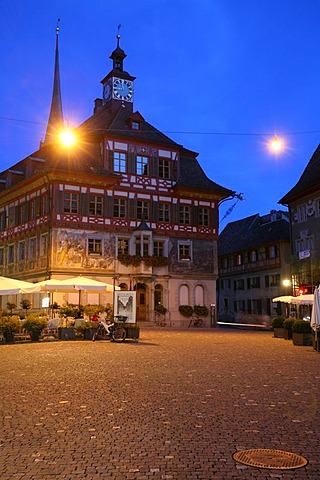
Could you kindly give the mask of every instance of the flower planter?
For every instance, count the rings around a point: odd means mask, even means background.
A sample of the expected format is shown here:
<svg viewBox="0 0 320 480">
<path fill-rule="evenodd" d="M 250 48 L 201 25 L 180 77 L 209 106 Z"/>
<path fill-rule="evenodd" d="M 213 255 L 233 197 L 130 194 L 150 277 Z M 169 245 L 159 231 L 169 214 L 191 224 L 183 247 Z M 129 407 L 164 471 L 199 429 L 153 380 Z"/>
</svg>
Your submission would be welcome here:
<svg viewBox="0 0 320 480">
<path fill-rule="evenodd" d="M 74 340 L 75 338 L 75 329 L 70 327 L 59 327 L 58 330 L 58 337 L 59 339 L 68 340 Z"/>
<path fill-rule="evenodd" d="M 86 340 L 92 340 L 93 336 L 97 329 L 93 328 L 85 328 L 83 334 L 83 338 Z"/>
<path fill-rule="evenodd" d="M 284 338 L 284 328 L 276 327 L 273 328 L 274 336 L 276 338 Z M 287 329 L 286 331 L 288 331 Z"/>
<path fill-rule="evenodd" d="M 30 332 L 30 336 L 31 342 L 38 342 L 40 341 L 40 337 L 41 333 L 40 331 L 33 331 L 35 332 Z"/>
<path fill-rule="evenodd" d="M 139 338 L 140 334 L 140 330 L 139 326 L 129 325 L 122 325 L 124 328 L 126 332 L 126 338 L 131 338 L 135 340 L 136 340 Z"/>
<path fill-rule="evenodd" d="M 292 335 L 293 344 L 299 346 L 312 346 L 313 342 L 312 335 L 312 333 L 301 333 L 293 332 Z"/>
<path fill-rule="evenodd" d="M 283 338 L 287 340 L 293 339 L 292 338 L 292 332 L 290 330 L 284 329 L 283 334 Z"/>
</svg>

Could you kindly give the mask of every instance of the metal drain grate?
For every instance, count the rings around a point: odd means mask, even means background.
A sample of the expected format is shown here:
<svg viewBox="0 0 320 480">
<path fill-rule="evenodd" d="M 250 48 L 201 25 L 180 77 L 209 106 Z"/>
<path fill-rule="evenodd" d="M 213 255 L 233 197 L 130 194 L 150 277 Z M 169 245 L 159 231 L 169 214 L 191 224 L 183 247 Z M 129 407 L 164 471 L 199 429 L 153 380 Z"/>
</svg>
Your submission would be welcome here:
<svg viewBox="0 0 320 480">
<path fill-rule="evenodd" d="M 294 469 L 304 467 L 308 462 L 305 458 L 299 455 L 293 453 L 280 450 L 266 449 L 253 449 L 249 450 L 245 450 L 236 452 L 233 456 L 234 460 L 240 463 L 251 466 L 268 469 Z"/>
</svg>

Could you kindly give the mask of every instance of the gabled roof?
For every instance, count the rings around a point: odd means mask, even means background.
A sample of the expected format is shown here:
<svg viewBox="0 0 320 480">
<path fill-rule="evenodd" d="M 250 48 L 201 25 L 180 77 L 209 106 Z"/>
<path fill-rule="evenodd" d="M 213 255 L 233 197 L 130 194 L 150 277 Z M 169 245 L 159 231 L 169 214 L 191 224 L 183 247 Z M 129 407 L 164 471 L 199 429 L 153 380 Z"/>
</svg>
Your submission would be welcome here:
<svg viewBox="0 0 320 480">
<path fill-rule="evenodd" d="M 260 217 L 258 214 L 253 215 L 237 221 L 229 223 L 220 234 L 218 242 L 218 252 L 219 256 L 235 253 L 245 250 L 251 249 L 281 241 L 289 242 L 290 240 L 289 221 L 283 218 L 277 220 L 266 222 L 265 217 Z M 287 213 L 282 211 L 286 218 Z"/>
<path fill-rule="evenodd" d="M 107 104 L 96 112 L 78 127 L 77 132 L 92 135 L 109 135 L 121 138 L 129 138 L 133 140 L 143 141 L 151 143 L 160 144 L 178 149 L 182 147 L 144 120 L 142 116 L 139 112 L 132 113 L 127 107 L 120 108 L 116 114 L 113 113 Z M 142 119 L 139 130 L 135 130 L 131 128 L 131 118 L 134 122 L 138 114 Z"/>
<path fill-rule="evenodd" d="M 320 145 L 318 145 L 317 149 L 316 149 L 307 165 L 298 182 L 285 196 L 280 199 L 278 203 L 282 204 L 287 205 L 298 199 L 316 191 L 320 189 Z"/>
</svg>

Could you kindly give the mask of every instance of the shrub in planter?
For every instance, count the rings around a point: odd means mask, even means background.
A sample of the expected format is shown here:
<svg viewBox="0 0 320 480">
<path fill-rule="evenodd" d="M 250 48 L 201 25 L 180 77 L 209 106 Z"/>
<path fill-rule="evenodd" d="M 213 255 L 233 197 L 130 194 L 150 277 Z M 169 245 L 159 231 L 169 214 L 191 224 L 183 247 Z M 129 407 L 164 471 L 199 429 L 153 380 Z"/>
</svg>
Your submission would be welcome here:
<svg viewBox="0 0 320 480">
<path fill-rule="evenodd" d="M 291 339 L 292 337 L 292 326 L 296 319 L 292 317 L 286 318 L 283 324 L 284 332 L 284 338 L 287 339 Z"/>
<path fill-rule="evenodd" d="M 4 316 L 0 318 L 0 333 L 2 333 L 7 344 L 8 343 L 13 343 L 14 333 L 18 332 L 21 327 L 21 324 L 17 316 Z"/>
<path fill-rule="evenodd" d="M 194 311 L 193 307 L 189 305 L 180 305 L 178 309 L 181 315 L 182 315 L 186 317 L 191 317 Z"/>
<path fill-rule="evenodd" d="M 199 316 L 202 317 L 206 317 L 208 315 L 209 311 L 208 307 L 200 305 L 195 305 L 194 308 L 194 313 Z"/>
<path fill-rule="evenodd" d="M 29 314 L 26 319 L 23 323 L 23 327 L 30 335 L 32 341 L 38 341 L 41 333 L 43 329 L 47 327 L 47 318 L 42 316 Z"/>
<path fill-rule="evenodd" d="M 161 304 L 160 304 L 156 306 L 155 309 L 156 312 L 161 315 L 165 315 L 167 310 L 166 307 L 165 307 Z"/>
<path fill-rule="evenodd" d="M 301 345 L 308 346 L 312 345 L 312 329 L 309 321 L 305 321 L 300 319 L 298 319 L 293 323 L 292 328 L 292 337 L 294 345 Z"/>
<path fill-rule="evenodd" d="M 283 316 L 278 316 L 273 318 L 271 323 L 273 328 L 283 328 L 283 326 L 285 319 Z"/>
</svg>

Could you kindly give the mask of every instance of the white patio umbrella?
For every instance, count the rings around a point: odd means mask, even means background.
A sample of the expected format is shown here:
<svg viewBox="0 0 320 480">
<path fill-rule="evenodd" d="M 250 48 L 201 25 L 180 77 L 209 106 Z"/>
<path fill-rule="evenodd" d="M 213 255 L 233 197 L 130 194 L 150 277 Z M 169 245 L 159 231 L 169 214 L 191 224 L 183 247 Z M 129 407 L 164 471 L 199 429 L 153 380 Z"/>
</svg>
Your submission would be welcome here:
<svg viewBox="0 0 320 480">
<path fill-rule="evenodd" d="M 295 297 L 287 295 L 288 296 L 283 296 L 277 297 L 272 299 L 272 302 L 276 303 L 277 302 L 288 303 L 292 303 L 292 299 L 293 301 L 295 298 Z"/>
<path fill-rule="evenodd" d="M 314 298 L 311 317 L 311 326 L 312 328 L 315 332 L 315 340 L 317 344 L 318 330 L 319 326 L 320 328 L 320 286 L 314 289 Z"/>
<path fill-rule="evenodd" d="M 27 293 L 28 288 L 32 287 L 34 285 L 30 282 L 28 282 L 15 279 L 7 277 L 4 277 L 0 276 L 0 295 L 6 295 L 23 293 Z"/>
</svg>

